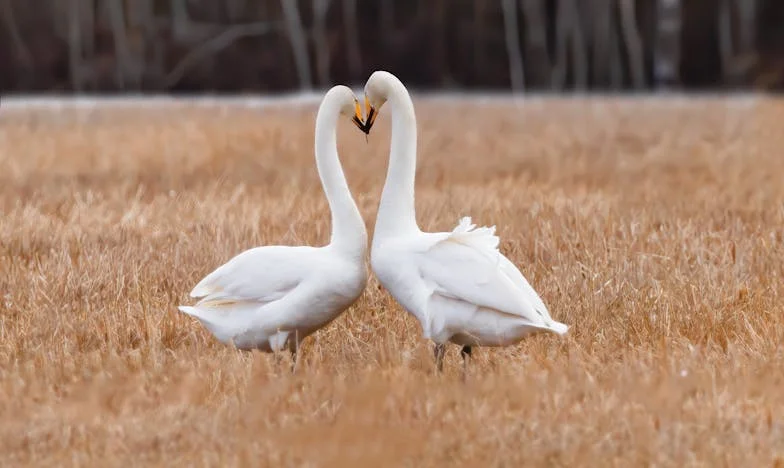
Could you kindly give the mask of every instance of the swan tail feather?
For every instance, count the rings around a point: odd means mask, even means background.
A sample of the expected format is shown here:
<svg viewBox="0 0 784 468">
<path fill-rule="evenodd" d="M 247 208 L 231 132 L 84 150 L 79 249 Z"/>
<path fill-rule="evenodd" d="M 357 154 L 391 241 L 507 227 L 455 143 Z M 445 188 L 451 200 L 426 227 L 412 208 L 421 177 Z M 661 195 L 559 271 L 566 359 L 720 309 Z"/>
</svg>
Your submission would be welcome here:
<svg viewBox="0 0 784 468">
<path fill-rule="evenodd" d="M 243 332 L 246 328 L 251 313 L 258 309 L 259 304 L 225 301 L 220 302 L 215 301 L 205 303 L 201 302 L 193 306 L 179 306 L 178 309 L 182 312 L 199 320 L 217 339 L 223 343 L 227 343 L 236 335 Z"/>
<path fill-rule="evenodd" d="M 548 329 L 557 334 L 562 336 L 566 334 L 569 330 L 569 326 L 559 322 L 553 321 L 549 324 Z"/>
<path fill-rule="evenodd" d="M 196 306 L 179 306 L 178 309 L 182 312 L 197 319 L 211 330 L 214 327 L 219 327 L 222 321 L 222 317 L 218 314 L 209 309 Z"/>
<path fill-rule="evenodd" d="M 450 240 L 468 245 L 487 253 L 498 253 L 499 237 L 495 235 L 496 227 L 492 226 L 487 227 L 485 226 L 477 228 L 472 222 L 471 217 L 463 217 L 450 234 Z"/>
</svg>

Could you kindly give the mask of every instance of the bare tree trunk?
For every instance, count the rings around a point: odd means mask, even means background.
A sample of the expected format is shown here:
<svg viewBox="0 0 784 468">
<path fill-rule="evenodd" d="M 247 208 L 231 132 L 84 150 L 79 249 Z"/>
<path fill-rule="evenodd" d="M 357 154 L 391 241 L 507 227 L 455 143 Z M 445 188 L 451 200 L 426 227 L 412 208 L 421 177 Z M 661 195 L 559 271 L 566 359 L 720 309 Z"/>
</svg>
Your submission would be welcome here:
<svg viewBox="0 0 784 468">
<path fill-rule="evenodd" d="M 116 66 L 115 77 L 117 86 L 121 89 L 125 89 L 127 85 L 134 87 L 138 86 L 132 64 L 127 39 L 127 34 L 124 11 L 122 0 L 106 0 L 111 24 L 115 51 Z"/>
<path fill-rule="evenodd" d="M 388 37 L 395 30 L 395 4 L 396 0 L 381 0 L 380 3 L 381 31 L 382 37 Z"/>
<path fill-rule="evenodd" d="M 191 67 L 222 50 L 230 45 L 240 38 L 250 36 L 260 36 L 271 32 L 279 28 L 274 24 L 267 22 L 257 22 L 231 26 L 225 29 L 219 34 L 195 47 L 184 56 L 164 79 L 162 85 L 164 89 L 170 88 L 177 84 Z"/>
<path fill-rule="evenodd" d="M 551 69 L 552 65 L 547 46 L 546 16 L 544 0 L 521 0 L 521 6 L 526 22 L 526 28 L 528 39 L 528 52 L 527 56 L 532 58 L 528 59 L 529 69 L 537 77 L 536 84 L 551 88 Z"/>
<path fill-rule="evenodd" d="M 553 90 L 560 90 L 565 88 L 568 68 L 568 56 L 570 37 L 570 30 L 572 22 L 570 15 L 571 11 L 571 5 L 570 0 L 557 0 L 556 17 L 556 31 L 555 43 L 556 47 L 551 81 Z"/>
<path fill-rule="evenodd" d="M 343 20 L 346 33 L 346 37 L 348 45 L 348 63 L 351 79 L 356 79 L 360 76 L 361 70 L 361 55 L 359 47 L 359 39 L 357 15 L 357 0 L 343 0 Z"/>
<path fill-rule="evenodd" d="M 755 49 L 755 32 L 757 28 L 757 8 L 756 1 L 752 0 L 741 0 L 737 2 L 739 31 L 738 36 L 738 42 L 739 48 L 744 54 Z"/>
<path fill-rule="evenodd" d="M 556 15 L 556 57 L 552 75 L 553 89 L 563 89 L 566 84 L 566 79 L 569 68 L 568 56 L 571 50 L 572 66 L 575 89 L 582 90 L 586 88 L 588 76 L 588 67 L 586 55 L 585 41 L 577 7 L 576 0 L 558 0 Z"/>
<path fill-rule="evenodd" d="M 621 40 L 614 23 L 609 32 L 609 43 L 610 47 L 609 58 L 609 85 L 611 90 L 617 91 L 623 88 L 624 80 L 623 55 L 621 48 Z"/>
<path fill-rule="evenodd" d="M 749 71 L 757 62 L 756 45 L 755 34 L 757 30 L 757 8 L 756 1 L 752 0 L 740 0 L 737 2 L 738 20 L 738 55 L 736 58 L 738 65 L 742 70 L 742 74 L 746 75 Z"/>
<path fill-rule="evenodd" d="M 246 0 L 225 0 L 227 13 L 230 21 L 238 21 L 242 20 L 245 12 L 246 6 Z"/>
<path fill-rule="evenodd" d="M 639 90 L 645 88 L 645 71 L 642 44 L 637 26 L 636 9 L 636 5 L 635 0 L 621 0 L 620 4 L 621 20 L 621 25 L 623 34 L 623 38 L 628 54 L 629 66 L 632 84 L 635 89 Z"/>
<path fill-rule="evenodd" d="M 165 47 L 162 43 L 158 36 L 161 28 L 155 14 L 154 4 L 155 0 L 150 0 L 147 20 L 144 25 L 149 57 L 145 64 L 145 68 L 146 78 L 152 82 L 156 89 L 161 89 L 161 85 L 166 73 L 165 69 L 166 65 Z"/>
<path fill-rule="evenodd" d="M 82 34 L 82 46 L 85 58 L 89 60 L 93 60 L 95 56 L 95 33 L 96 15 L 94 5 L 92 0 L 85 2 L 80 2 L 82 6 L 82 22 L 81 22 L 83 30 L 86 34 Z"/>
<path fill-rule="evenodd" d="M 223 15 L 225 4 L 224 0 L 215 1 L 215 0 L 208 1 L 190 0 L 191 4 L 195 3 L 199 7 L 200 7 L 203 14 L 205 13 L 210 22 L 219 23 L 224 21 Z"/>
<path fill-rule="evenodd" d="M 577 15 L 577 2 L 580 0 L 567 0 L 571 2 L 572 20 L 571 46 L 572 53 L 574 76 L 574 85 L 576 90 L 585 90 L 588 85 L 588 69 L 587 48 L 585 42 L 585 36 L 583 32 L 582 25 Z"/>
<path fill-rule="evenodd" d="M 309 90 L 313 88 L 313 83 L 304 29 L 302 25 L 299 9 L 296 0 L 281 0 L 281 4 L 286 22 L 286 26 L 293 54 L 300 83 L 302 89 Z"/>
<path fill-rule="evenodd" d="M 81 33 L 80 14 L 81 10 L 80 6 L 81 0 L 70 0 L 70 9 L 68 34 L 69 58 L 69 67 L 71 83 L 75 91 L 80 92 L 84 90 L 83 75 Z"/>
<path fill-rule="evenodd" d="M 484 49 L 486 39 L 485 28 L 485 24 L 486 0 L 474 0 L 474 30 L 473 53 L 473 61 L 475 69 L 475 76 L 480 76 L 486 68 L 486 56 Z"/>
<path fill-rule="evenodd" d="M 189 17 L 187 7 L 187 0 L 170 0 L 171 2 L 170 6 L 171 10 L 172 28 L 172 32 L 175 40 L 180 40 L 184 36 L 189 24 Z"/>
<path fill-rule="evenodd" d="M 273 8 L 270 1 L 265 1 L 257 2 L 255 1 L 250 3 L 252 6 L 258 9 L 258 13 L 261 18 L 269 19 L 272 15 L 271 10 L 272 12 Z"/>
<path fill-rule="evenodd" d="M 448 86 L 451 79 L 449 65 L 446 59 L 447 49 L 446 33 L 447 15 L 447 0 L 430 0 L 435 2 L 434 13 L 435 20 L 432 29 L 435 33 L 434 48 L 434 67 L 436 74 L 440 77 L 442 84 Z"/>
<path fill-rule="evenodd" d="M 209 39 L 222 32 L 225 27 L 221 24 L 212 20 L 208 21 L 195 21 L 191 19 L 188 10 L 189 0 L 170 0 L 172 32 L 172 36 L 177 43 L 190 46 Z M 215 10 L 214 5 L 210 10 Z"/>
<path fill-rule="evenodd" d="M 23 40 L 17 26 L 12 4 L 11 5 L 11 0 L 3 0 L 1 2 L 3 23 L 10 36 L 19 59 L 23 63 L 25 67 L 32 67 L 32 57 L 29 50 Z"/>
<path fill-rule="evenodd" d="M 583 0 L 566 0 L 571 2 L 574 13 L 574 23 L 579 26 L 583 36 L 583 53 L 585 57 L 587 67 L 590 67 L 594 59 L 593 54 L 595 35 L 595 31 L 597 27 L 596 20 L 596 12 L 597 6 L 594 0 L 587 1 Z M 586 85 L 590 76 L 591 70 L 587 69 Z"/>
<path fill-rule="evenodd" d="M 593 4 L 594 5 L 592 51 L 592 83 L 594 87 L 607 85 L 610 62 L 610 32 L 613 26 L 612 21 L 612 14 L 610 0 L 595 0 Z"/>
<path fill-rule="evenodd" d="M 313 36 L 316 55 L 316 63 L 318 76 L 321 86 L 326 87 L 330 85 L 330 64 L 331 56 L 329 43 L 326 30 L 326 19 L 330 4 L 330 0 L 313 0 Z"/>
<path fill-rule="evenodd" d="M 718 41 L 721 61 L 724 78 L 728 81 L 733 81 L 735 80 L 733 67 L 734 55 L 734 49 L 732 33 L 732 16 L 730 0 L 719 0 L 718 31 Z"/>
<path fill-rule="evenodd" d="M 735 2 L 728 0 L 720 0 L 718 24 L 718 41 L 723 73 L 726 83 L 733 85 L 740 85 L 744 80 L 749 70 L 756 61 L 754 50 L 754 39 L 753 32 L 755 28 L 756 16 L 756 8 L 752 0 L 746 0 Z M 736 20 L 733 28 L 733 3 L 735 3 Z"/>
<path fill-rule="evenodd" d="M 657 0 L 657 29 L 654 50 L 654 77 L 657 87 L 664 89 L 678 86 L 680 79 L 679 75 L 681 46 L 680 41 L 682 19 L 681 0 Z"/>
<path fill-rule="evenodd" d="M 154 0 L 131 0 L 129 4 L 128 19 L 129 26 L 132 30 L 131 39 L 131 52 L 134 58 L 138 82 L 141 88 L 145 79 L 151 75 L 159 80 L 164 74 L 163 64 L 155 61 L 149 61 L 150 50 L 158 41 L 156 36 L 158 28 L 154 17 Z"/>
<path fill-rule="evenodd" d="M 525 87 L 523 61 L 519 41 L 519 31 L 517 17 L 516 0 L 502 0 L 503 15 L 504 23 L 505 39 L 509 64 L 510 81 L 513 93 L 522 92 Z"/>
<path fill-rule="evenodd" d="M 46 6 L 41 8 L 40 12 L 48 21 L 55 36 L 64 39 L 67 43 L 70 32 L 70 1 L 60 1 L 58 2 L 53 0 L 46 3 Z M 12 0 L 12 4 L 17 4 L 18 0 Z"/>
</svg>

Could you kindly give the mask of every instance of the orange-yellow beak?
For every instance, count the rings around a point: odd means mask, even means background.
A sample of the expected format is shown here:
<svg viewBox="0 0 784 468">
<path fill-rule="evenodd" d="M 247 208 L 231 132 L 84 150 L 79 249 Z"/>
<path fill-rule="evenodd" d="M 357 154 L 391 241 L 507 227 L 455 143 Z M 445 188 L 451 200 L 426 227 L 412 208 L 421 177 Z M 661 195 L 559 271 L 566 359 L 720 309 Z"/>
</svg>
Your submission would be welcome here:
<svg viewBox="0 0 784 468">
<path fill-rule="evenodd" d="M 364 117 L 363 115 L 361 107 L 358 101 L 355 102 L 355 115 L 352 120 L 352 121 L 361 131 L 367 135 L 372 127 L 377 114 L 376 109 L 371 106 L 366 95 L 365 97 L 365 107 L 366 111 Z"/>
<path fill-rule="evenodd" d="M 365 126 L 365 133 L 368 134 L 373 125 L 377 115 L 377 111 L 370 103 L 366 94 L 365 97 L 366 119 Z"/>
<path fill-rule="evenodd" d="M 362 131 L 367 134 L 367 132 L 365 129 L 365 123 L 364 118 L 362 113 L 362 109 L 358 100 L 355 100 L 355 115 L 352 119 L 352 122 Z"/>
</svg>

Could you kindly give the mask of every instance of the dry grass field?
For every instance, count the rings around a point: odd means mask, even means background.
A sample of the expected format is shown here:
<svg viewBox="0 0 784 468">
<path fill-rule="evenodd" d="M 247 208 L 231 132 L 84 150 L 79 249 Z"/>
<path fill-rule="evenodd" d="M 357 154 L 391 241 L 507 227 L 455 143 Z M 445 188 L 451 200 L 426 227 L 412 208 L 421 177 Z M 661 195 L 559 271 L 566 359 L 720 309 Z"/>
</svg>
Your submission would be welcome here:
<svg viewBox="0 0 784 468">
<path fill-rule="evenodd" d="M 199 279 L 238 252 L 260 244 L 325 244 L 329 237 L 329 213 L 314 166 L 312 144 L 315 106 L 266 109 L 177 108 L 0 112 L 0 463 L 4 466 L 647 466 L 782 466 L 784 462 L 784 126 L 784 102 L 767 99 L 739 103 L 704 98 L 693 102 L 600 99 L 532 99 L 523 105 L 416 100 L 420 132 L 416 214 L 423 230 L 451 230 L 461 215 L 471 215 L 479 225 L 497 225 L 503 250 L 540 293 L 555 318 L 572 326 L 567 338 L 543 334 L 506 349 L 476 349 L 467 383 L 462 383 L 458 347 L 449 347 L 443 376 L 434 374 L 431 348 L 418 326 L 372 278 L 359 302 L 336 321 L 306 341 L 297 373 L 267 354 L 240 352 L 218 344 L 201 325 L 176 310 Z M 383 110 L 368 140 L 347 121 L 339 128 L 340 153 L 347 176 L 371 234 L 387 162 L 390 115 Z"/>
</svg>

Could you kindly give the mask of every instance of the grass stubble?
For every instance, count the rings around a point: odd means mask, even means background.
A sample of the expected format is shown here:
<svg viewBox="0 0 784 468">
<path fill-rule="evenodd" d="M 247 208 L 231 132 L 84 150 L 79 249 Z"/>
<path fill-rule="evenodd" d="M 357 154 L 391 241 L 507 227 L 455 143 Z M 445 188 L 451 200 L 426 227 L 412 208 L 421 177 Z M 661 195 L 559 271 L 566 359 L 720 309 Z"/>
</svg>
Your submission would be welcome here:
<svg viewBox="0 0 784 468">
<path fill-rule="evenodd" d="M 294 376 L 268 354 L 240 352 L 218 344 L 199 324 L 175 310 L 199 279 L 240 251 L 260 244 L 326 244 L 330 219 L 313 161 L 313 107 L 265 110 L 179 108 L 7 113 L 0 117 L 0 454 L 2 465 L 71 466 L 183 465 L 260 466 L 432 466 L 448 464 L 490 466 L 738 466 L 780 466 L 784 463 L 783 268 L 784 206 L 783 103 L 768 99 L 740 105 L 709 98 L 686 104 L 615 99 L 563 100 L 530 100 L 525 106 L 419 101 L 418 221 L 425 230 L 450 230 L 462 214 L 482 225 L 497 224 L 503 251 L 524 273 L 557 318 L 573 327 L 565 339 L 545 334 L 505 349 L 477 348 L 467 384 L 461 383 L 458 348 L 450 346 L 443 376 L 434 375 L 431 350 L 419 327 L 372 278 L 356 306 L 304 343 L 301 365 Z M 343 167 L 371 234 L 387 162 L 390 116 L 383 114 L 368 141 L 346 121 L 338 130 Z"/>
</svg>

